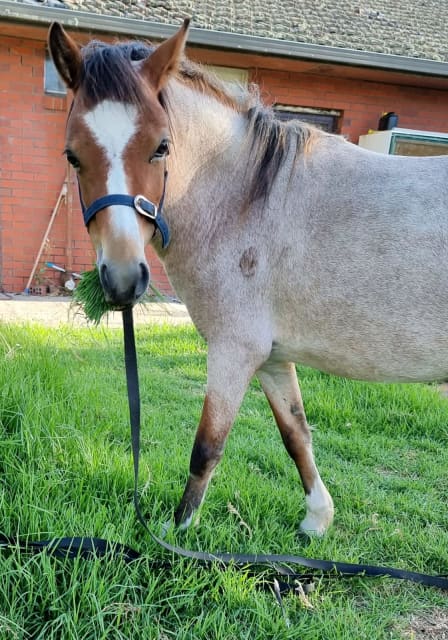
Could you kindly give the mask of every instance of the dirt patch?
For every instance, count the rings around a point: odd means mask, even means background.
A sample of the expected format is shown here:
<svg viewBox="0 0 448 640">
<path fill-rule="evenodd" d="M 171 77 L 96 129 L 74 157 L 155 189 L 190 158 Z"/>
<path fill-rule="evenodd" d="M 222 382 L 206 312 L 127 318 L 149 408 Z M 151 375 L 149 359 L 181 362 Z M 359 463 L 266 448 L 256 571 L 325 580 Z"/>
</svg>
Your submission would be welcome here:
<svg viewBox="0 0 448 640">
<path fill-rule="evenodd" d="M 21 323 L 35 322 L 47 326 L 56 327 L 62 324 L 69 324 L 73 326 L 88 326 L 85 316 L 74 307 L 71 298 L 51 297 L 15 296 L 11 296 L 7 298 L 0 298 L 0 322 Z M 151 303 L 135 305 L 134 314 L 134 323 L 139 324 L 156 323 L 160 324 L 169 323 L 174 325 L 192 323 L 185 306 L 179 303 L 149 302 Z M 121 312 L 111 312 L 102 320 L 101 324 L 110 327 L 122 327 Z"/>
<path fill-rule="evenodd" d="M 435 609 L 419 615 L 412 616 L 409 626 L 405 630 L 402 636 L 404 640 L 448 640 L 448 608 L 446 609 Z"/>
</svg>

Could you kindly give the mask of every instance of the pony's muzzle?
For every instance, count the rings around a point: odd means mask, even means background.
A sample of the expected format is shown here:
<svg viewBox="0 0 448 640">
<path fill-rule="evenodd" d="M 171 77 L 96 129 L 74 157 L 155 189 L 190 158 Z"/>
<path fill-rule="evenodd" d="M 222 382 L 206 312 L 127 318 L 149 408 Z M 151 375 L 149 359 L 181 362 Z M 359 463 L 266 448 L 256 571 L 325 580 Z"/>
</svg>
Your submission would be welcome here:
<svg viewBox="0 0 448 640">
<path fill-rule="evenodd" d="M 127 306 L 135 304 L 143 295 L 147 290 L 150 279 L 150 274 L 148 265 L 143 261 L 128 264 L 126 265 L 103 261 L 99 266 L 100 279 L 106 300 L 108 303 L 119 306 Z"/>
</svg>

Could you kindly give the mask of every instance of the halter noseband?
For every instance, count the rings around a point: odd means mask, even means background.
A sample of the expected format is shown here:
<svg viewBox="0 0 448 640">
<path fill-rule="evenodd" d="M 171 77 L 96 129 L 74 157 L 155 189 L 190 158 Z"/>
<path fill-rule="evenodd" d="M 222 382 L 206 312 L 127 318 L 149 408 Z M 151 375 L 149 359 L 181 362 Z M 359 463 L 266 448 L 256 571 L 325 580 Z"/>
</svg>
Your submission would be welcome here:
<svg viewBox="0 0 448 640">
<path fill-rule="evenodd" d="M 149 219 L 160 233 L 162 240 L 162 248 L 166 248 L 170 241 L 170 234 L 168 225 L 162 215 L 167 177 L 167 172 L 165 169 L 164 176 L 164 182 L 162 195 L 158 205 L 155 204 L 142 195 L 133 196 L 122 194 L 110 194 L 99 198 L 93 201 L 89 207 L 85 207 L 80 191 L 79 194 L 84 220 L 86 226 L 100 210 L 113 205 L 127 206 L 133 209 L 143 216 Z"/>
</svg>

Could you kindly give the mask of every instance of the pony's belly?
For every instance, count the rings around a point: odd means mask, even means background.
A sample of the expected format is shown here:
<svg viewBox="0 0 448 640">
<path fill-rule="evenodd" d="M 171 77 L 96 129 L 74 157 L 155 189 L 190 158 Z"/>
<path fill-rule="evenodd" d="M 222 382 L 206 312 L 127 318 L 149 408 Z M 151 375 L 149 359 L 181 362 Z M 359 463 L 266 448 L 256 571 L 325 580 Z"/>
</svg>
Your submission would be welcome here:
<svg viewBox="0 0 448 640">
<path fill-rule="evenodd" d="M 285 341 L 281 342 L 275 341 L 269 358 L 275 361 L 289 361 L 342 377 L 374 382 L 428 382 L 448 379 L 448 349 L 445 354 L 432 352 L 429 348 L 426 352 L 397 352 L 390 348 L 366 349 L 364 344 L 358 350 L 351 345 L 345 345 L 341 342 L 337 345 L 314 345 Z"/>
</svg>

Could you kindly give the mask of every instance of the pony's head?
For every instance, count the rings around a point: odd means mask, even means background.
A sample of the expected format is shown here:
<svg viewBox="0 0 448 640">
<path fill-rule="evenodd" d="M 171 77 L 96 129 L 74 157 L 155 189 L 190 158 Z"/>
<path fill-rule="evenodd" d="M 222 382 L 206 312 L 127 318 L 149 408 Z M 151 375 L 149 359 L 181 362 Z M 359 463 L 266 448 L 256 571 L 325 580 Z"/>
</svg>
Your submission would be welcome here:
<svg viewBox="0 0 448 640">
<path fill-rule="evenodd" d="M 161 103 L 161 92 L 171 75 L 176 72 L 183 54 L 188 28 L 188 19 L 178 32 L 156 48 L 136 43 L 110 45 L 94 42 L 81 49 L 57 22 L 51 25 L 48 39 L 49 49 L 59 74 L 75 95 L 67 122 L 65 152 L 67 159 L 77 172 L 81 199 L 88 231 L 96 250 L 99 273 L 106 298 L 111 303 L 124 306 L 135 303 L 146 291 L 149 281 L 149 269 L 145 255 L 145 248 L 158 228 L 162 231 L 163 242 L 167 242 L 166 229 L 158 223 L 157 209 L 163 199 L 165 185 L 166 157 L 169 152 L 170 139 L 167 114 Z"/>
</svg>

